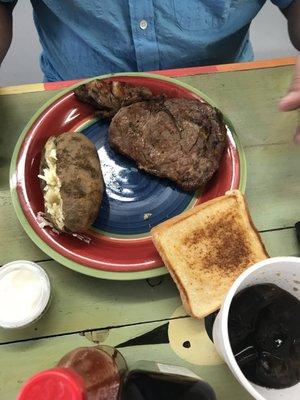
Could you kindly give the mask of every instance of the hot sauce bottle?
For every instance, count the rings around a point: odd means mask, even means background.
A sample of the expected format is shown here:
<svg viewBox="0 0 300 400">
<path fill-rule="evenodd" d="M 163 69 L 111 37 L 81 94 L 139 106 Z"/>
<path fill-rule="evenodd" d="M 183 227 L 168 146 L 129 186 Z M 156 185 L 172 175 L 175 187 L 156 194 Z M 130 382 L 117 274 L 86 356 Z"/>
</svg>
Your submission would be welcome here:
<svg viewBox="0 0 300 400">
<path fill-rule="evenodd" d="M 45 370 L 35 375 L 27 381 L 21 390 L 17 398 L 19 400 L 52 400 L 56 399 L 63 400 L 118 400 L 119 393 L 127 368 L 125 360 L 119 352 L 114 348 L 107 346 L 99 346 L 95 347 L 83 347 L 75 349 L 64 356 L 59 362 L 56 368 Z"/>
</svg>

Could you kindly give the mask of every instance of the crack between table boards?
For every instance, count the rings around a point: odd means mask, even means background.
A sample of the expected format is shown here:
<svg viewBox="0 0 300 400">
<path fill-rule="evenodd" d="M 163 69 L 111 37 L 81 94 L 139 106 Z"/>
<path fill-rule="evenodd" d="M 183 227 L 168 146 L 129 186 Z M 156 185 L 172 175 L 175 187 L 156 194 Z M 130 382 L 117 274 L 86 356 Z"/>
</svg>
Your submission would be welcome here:
<svg viewBox="0 0 300 400">
<path fill-rule="evenodd" d="M 148 321 L 132 323 L 131 324 L 115 325 L 108 326 L 101 328 L 92 328 L 88 329 L 69 332 L 42 336 L 38 337 L 34 337 L 18 340 L 14 340 L 0 343 L 0 346 L 27 342 L 40 340 L 49 339 L 74 335 L 78 334 L 83 336 L 87 333 L 98 332 L 112 329 L 116 329 L 129 327 L 143 325 L 152 324 L 150 323 L 167 322 L 181 319 L 192 318 L 188 315 L 183 316 L 175 317 Z"/>
<path fill-rule="evenodd" d="M 279 231 L 291 229 L 294 229 L 294 226 L 287 226 L 289 227 L 275 228 L 267 229 L 263 230 L 259 230 L 259 233 L 263 233 Z"/>
<path fill-rule="evenodd" d="M 38 263 L 42 263 L 51 261 L 55 261 L 51 258 L 47 258 L 47 259 L 31 260 L 33 262 Z M 5 264 L 1 264 L 0 267 L 0 268 L 4 265 L 7 263 L 3 263 Z"/>
<path fill-rule="evenodd" d="M 273 232 L 291 229 L 295 229 L 295 227 L 293 226 L 286 226 L 288 227 L 283 227 L 267 229 L 259 230 L 259 233 L 264 233 Z M 38 263 L 42 263 L 51 261 L 55 261 L 55 260 L 51 258 L 46 258 L 48 259 L 31 260 L 34 262 Z M 153 278 L 148 278 L 150 279 L 146 279 L 147 281 Z M 1 264 L 0 267 L 4 265 L 5 264 Z M 155 286 L 156 286 L 156 284 L 152 285 Z M 149 284 L 148 282 L 149 286 L 152 286 Z M 152 322 L 151 320 L 150 322 Z"/>
<path fill-rule="evenodd" d="M 39 263 L 48 262 L 49 261 L 53 261 L 53 259 L 49 257 L 50 258 L 36 260 L 33 262 Z"/>
<path fill-rule="evenodd" d="M 262 147 L 271 146 L 277 146 L 288 145 L 292 143 L 292 141 L 280 141 L 282 142 L 277 142 L 267 143 L 269 142 L 263 143 L 251 144 L 247 145 L 243 145 L 243 149 L 249 149 Z"/>
</svg>

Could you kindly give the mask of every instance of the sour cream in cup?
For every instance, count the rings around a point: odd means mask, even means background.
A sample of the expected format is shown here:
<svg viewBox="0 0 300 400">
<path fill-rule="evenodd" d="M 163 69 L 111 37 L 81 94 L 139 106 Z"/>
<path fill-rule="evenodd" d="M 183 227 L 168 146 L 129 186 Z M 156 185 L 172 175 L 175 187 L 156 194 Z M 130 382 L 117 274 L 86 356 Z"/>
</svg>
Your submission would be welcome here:
<svg viewBox="0 0 300 400">
<path fill-rule="evenodd" d="M 23 260 L 19 260 L 3 265 L 0 269 L 0 327 L 8 329 L 21 328 L 29 325 L 33 323 L 41 317 L 45 311 L 50 301 L 51 293 L 51 285 L 47 274 L 40 266 L 32 262 Z"/>
</svg>

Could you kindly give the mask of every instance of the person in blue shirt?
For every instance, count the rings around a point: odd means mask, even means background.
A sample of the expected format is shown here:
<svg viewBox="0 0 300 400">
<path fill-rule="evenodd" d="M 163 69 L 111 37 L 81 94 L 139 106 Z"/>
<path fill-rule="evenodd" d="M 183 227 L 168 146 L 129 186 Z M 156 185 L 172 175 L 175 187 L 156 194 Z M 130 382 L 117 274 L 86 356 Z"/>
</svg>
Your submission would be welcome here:
<svg viewBox="0 0 300 400">
<path fill-rule="evenodd" d="M 43 50 L 41 57 L 41 67 L 46 81 L 66 80 L 94 76 L 112 72 L 143 71 L 248 61 L 254 57 L 249 37 L 249 25 L 264 4 L 265 0 L 66 0 L 31 0 L 35 22 Z M 291 42 L 300 50 L 300 0 L 272 0 L 282 11 L 287 18 Z M 0 63 L 4 57 L 11 42 L 12 30 L 12 12 L 16 0 L 0 0 Z M 300 107 L 300 62 L 298 62 L 295 79 L 288 94 L 279 105 L 284 110 Z"/>
</svg>

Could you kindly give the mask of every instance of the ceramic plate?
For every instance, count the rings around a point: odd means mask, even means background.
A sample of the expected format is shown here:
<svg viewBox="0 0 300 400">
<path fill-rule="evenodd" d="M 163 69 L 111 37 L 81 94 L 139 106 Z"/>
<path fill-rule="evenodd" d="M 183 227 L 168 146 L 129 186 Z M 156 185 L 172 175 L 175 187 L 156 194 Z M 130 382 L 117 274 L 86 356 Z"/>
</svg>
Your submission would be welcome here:
<svg viewBox="0 0 300 400">
<path fill-rule="evenodd" d="M 226 117 L 228 144 L 218 171 L 202 193 L 189 194 L 182 191 L 167 180 L 160 179 L 138 170 L 133 162 L 110 149 L 107 139 L 108 123 L 95 119 L 93 108 L 77 100 L 73 91 L 77 85 L 62 92 L 44 105 L 32 118 L 23 131 L 15 148 L 11 164 L 11 189 L 13 202 L 18 218 L 29 236 L 44 252 L 63 265 L 82 273 L 96 277 L 121 280 L 147 278 L 167 273 L 151 240 L 149 232 L 151 227 L 200 203 L 224 194 L 229 189 L 245 190 L 245 163 L 244 154 L 231 125 Z M 48 228 L 41 228 L 37 218 L 38 211 L 43 211 L 43 199 L 39 183 L 38 174 L 41 152 L 48 137 L 71 130 L 80 131 L 93 141 L 97 148 L 104 177 L 106 190 L 98 217 L 93 226 L 87 233 L 91 240 L 89 244 L 67 234 L 57 234 Z M 203 99 L 214 105 L 208 97 L 192 87 L 170 78 L 148 74 L 129 73 L 102 76 L 100 79 L 121 81 L 148 87 L 156 94 L 163 93 L 170 97 L 182 97 L 192 99 Z"/>
</svg>

